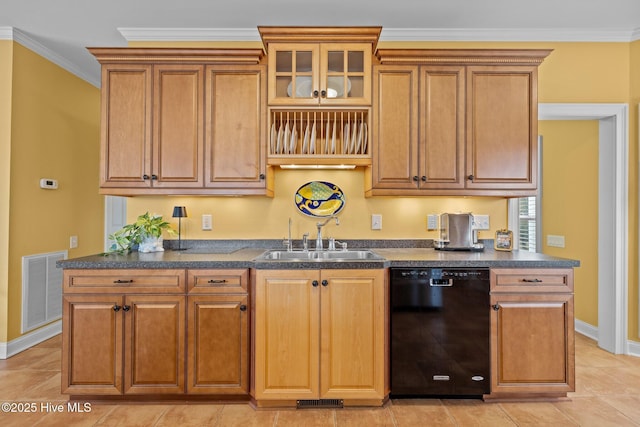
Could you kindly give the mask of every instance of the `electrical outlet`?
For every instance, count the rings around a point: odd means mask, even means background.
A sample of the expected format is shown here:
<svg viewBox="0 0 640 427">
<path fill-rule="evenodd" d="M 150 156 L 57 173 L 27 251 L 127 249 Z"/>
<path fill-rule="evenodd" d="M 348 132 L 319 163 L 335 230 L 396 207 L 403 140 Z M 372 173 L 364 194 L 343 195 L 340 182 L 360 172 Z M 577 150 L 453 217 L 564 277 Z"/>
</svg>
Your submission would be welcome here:
<svg viewBox="0 0 640 427">
<path fill-rule="evenodd" d="M 371 229 L 374 230 L 381 230 L 382 228 L 382 215 L 380 214 L 372 214 L 371 219 Z"/>
<path fill-rule="evenodd" d="M 202 217 L 202 230 L 204 231 L 208 231 L 212 230 L 212 215 L 210 214 L 203 214 Z"/>
<path fill-rule="evenodd" d="M 551 247 L 565 248 L 565 236 L 553 235 L 547 235 L 547 245 Z"/>
<path fill-rule="evenodd" d="M 438 215 L 434 214 L 430 214 L 428 215 L 427 216 L 427 230 L 437 230 L 438 228 Z"/>
<path fill-rule="evenodd" d="M 78 236 L 74 235 L 72 236 L 70 236 L 69 244 L 69 248 L 72 249 L 74 249 L 78 247 Z"/>
<path fill-rule="evenodd" d="M 489 222 L 489 215 L 473 215 L 473 226 L 472 228 L 476 230 L 488 230 L 490 229 Z"/>
</svg>

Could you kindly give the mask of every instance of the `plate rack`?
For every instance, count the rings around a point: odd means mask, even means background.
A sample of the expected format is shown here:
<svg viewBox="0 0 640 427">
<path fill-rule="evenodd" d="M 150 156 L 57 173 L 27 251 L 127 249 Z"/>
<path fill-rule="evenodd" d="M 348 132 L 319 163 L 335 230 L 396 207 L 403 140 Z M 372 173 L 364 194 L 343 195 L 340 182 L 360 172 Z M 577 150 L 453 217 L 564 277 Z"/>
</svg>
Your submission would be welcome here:
<svg viewBox="0 0 640 427">
<path fill-rule="evenodd" d="M 274 109 L 269 112 L 268 146 L 268 163 L 272 165 L 297 164 L 307 165 L 318 164 L 346 164 L 358 166 L 369 166 L 371 162 L 371 141 L 369 109 L 339 110 L 286 110 Z"/>
</svg>

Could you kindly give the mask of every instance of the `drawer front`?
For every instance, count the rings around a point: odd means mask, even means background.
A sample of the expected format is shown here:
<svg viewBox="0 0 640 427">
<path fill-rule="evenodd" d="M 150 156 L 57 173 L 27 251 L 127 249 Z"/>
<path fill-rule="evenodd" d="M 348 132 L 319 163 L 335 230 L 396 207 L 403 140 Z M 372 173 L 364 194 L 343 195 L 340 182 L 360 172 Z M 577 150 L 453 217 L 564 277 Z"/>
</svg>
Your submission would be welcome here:
<svg viewBox="0 0 640 427">
<path fill-rule="evenodd" d="M 224 270 L 220 269 L 205 269 L 201 270 L 195 269 L 189 269 L 187 273 L 188 290 L 189 294 L 243 294 L 247 293 L 248 285 L 248 269 L 243 269 Z"/>
<path fill-rule="evenodd" d="M 64 270 L 64 293 L 70 293 L 178 293 L 184 293 L 186 280 L 184 269 L 103 269 L 99 270 Z"/>
<path fill-rule="evenodd" d="M 491 293 L 506 292 L 546 293 L 550 292 L 567 293 L 573 293 L 573 269 L 491 269 Z"/>
</svg>

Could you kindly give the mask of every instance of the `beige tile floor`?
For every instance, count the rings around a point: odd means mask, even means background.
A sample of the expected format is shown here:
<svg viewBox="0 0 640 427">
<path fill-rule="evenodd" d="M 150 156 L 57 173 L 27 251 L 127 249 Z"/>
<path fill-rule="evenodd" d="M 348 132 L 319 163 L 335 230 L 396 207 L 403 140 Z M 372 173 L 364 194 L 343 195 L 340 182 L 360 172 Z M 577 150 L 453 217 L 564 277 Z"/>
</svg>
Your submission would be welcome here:
<svg viewBox="0 0 640 427">
<path fill-rule="evenodd" d="M 326 426 L 363 426 L 367 427 L 390 426 L 592 426 L 640 426 L 640 358 L 610 354 L 602 350 L 590 339 L 576 335 L 576 392 L 571 394 L 571 401 L 551 403 L 547 402 L 525 403 L 487 403 L 477 400 L 449 400 L 433 399 L 393 400 L 384 407 L 375 409 L 303 410 L 255 410 L 246 404 L 223 405 L 219 404 L 125 404 L 91 404 L 89 412 L 69 413 L 66 406 L 67 397 L 60 394 L 60 335 L 0 363 L 0 403 L 36 405 L 33 413 L 0 413 L 0 426 L 168 426 L 301 426 L 305 427 Z M 55 405 L 62 404 L 64 411 L 54 412 Z"/>
</svg>

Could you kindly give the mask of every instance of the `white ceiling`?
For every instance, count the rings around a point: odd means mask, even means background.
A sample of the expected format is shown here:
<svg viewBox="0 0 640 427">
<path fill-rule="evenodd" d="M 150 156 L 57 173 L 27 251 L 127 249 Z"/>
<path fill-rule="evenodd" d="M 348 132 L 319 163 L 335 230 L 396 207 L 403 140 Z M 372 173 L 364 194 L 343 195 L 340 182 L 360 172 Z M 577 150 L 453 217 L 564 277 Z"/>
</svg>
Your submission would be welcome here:
<svg viewBox="0 0 640 427">
<path fill-rule="evenodd" d="M 84 47 L 126 46 L 127 42 L 135 39 L 158 40 L 260 40 L 256 28 L 260 25 L 331 26 L 383 26 L 381 40 L 455 40 L 606 41 L 628 42 L 640 38 L 640 0 L 351 0 L 180 0 L 0 0 L 0 39 L 13 39 L 45 56 L 95 85 L 99 84 L 100 67 Z"/>
</svg>

